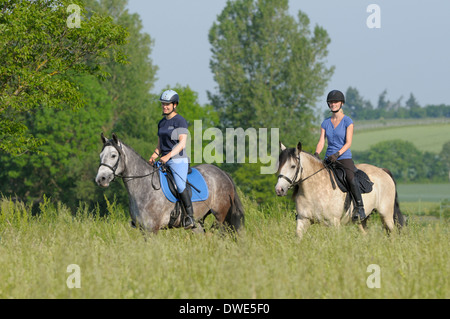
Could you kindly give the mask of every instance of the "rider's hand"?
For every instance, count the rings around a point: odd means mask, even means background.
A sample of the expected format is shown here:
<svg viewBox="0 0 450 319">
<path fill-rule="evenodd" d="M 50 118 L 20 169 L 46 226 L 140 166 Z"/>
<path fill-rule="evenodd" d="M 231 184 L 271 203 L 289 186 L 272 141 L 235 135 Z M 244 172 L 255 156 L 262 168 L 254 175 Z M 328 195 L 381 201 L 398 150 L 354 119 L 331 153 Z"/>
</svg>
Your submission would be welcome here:
<svg viewBox="0 0 450 319">
<path fill-rule="evenodd" d="M 339 152 L 337 152 L 335 153 L 329 157 L 329 158 L 332 163 L 336 162 L 340 155 Z"/>
<path fill-rule="evenodd" d="M 170 154 L 170 153 L 160 158 L 160 162 L 164 163 L 163 164 L 167 163 L 167 161 L 169 161 L 171 157 Z"/>
<path fill-rule="evenodd" d="M 151 165 L 155 165 L 154 164 L 158 156 L 156 153 L 154 153 L 149 160 L 149 162 Z"/>
</svg>

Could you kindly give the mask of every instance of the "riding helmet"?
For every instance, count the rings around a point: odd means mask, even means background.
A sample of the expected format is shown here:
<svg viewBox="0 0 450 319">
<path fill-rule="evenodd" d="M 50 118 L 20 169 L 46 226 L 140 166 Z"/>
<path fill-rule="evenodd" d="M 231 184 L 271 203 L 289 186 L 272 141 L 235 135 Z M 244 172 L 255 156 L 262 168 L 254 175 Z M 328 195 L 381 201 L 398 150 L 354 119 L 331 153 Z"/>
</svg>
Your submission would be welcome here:
<svg viewBox="0 0 450 319">
<path fill-rule="evenodd" d="M 327 97 L 327 102 L 334 101 L 340 101 L 344 103 L 345 103 L 345 99 L 344 95 L 341 91 L 337 90 L 334 90 L 330 91 Z"/>
<path fill-rule="evenodd" d="M 161 95 L 159 99 L 159 101 L 166 103 L 174 103 L 178 104 L 179 102 L 179 97 L 177 93 L 173 90 L 165 90 Z"/>
</svg>

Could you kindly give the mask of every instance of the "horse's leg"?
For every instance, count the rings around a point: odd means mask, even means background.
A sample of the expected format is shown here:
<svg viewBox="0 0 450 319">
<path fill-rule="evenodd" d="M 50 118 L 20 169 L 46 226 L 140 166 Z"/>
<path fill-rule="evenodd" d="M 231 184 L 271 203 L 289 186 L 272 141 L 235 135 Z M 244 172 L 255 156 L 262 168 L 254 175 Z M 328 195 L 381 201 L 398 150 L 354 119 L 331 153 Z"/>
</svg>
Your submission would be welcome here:
<svg viewBox="0 0 450 319">
<path fill-rule="evenodd" d="M 366 232 L 367 226 L 367 219 L 363 220 L 360 224 L 359 222 L 358 227 L 363 235 L 365 235 L 368 233 Z"/>
<path fill-rule="evenodd" d="M 393 201 L 387 200 L 377 209 L 379 213 L 384 227 L 387 233 L 390 234 L 394 229 L 395 225 L 393 215 L 394 217 L 394 206 Z"/>
<path fill-rule="evenodd" d="M 384 227 L 387 233 L 389 234 L 394 230 L 394 226 L 395 224 L 393 218 L 394 217 L 386 218 L 383 216 L 382 215 L 382 219 Z"/>
<path fill-rule="evenodd" d="M 298 215 L 297 218 L 297 224 L 296 233 L 300 240 L 301 238 L 302 240 L 303 235 L 311 224 L 311 223 L 310 219 L 302 217 L 303 216 Z"/>
</svg>

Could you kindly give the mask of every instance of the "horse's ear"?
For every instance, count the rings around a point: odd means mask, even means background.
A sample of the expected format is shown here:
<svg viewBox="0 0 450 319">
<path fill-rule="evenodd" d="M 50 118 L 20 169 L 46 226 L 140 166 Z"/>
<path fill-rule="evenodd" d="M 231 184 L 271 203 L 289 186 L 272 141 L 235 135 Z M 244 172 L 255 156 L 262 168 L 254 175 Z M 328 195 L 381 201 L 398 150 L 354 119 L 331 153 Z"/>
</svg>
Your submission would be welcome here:
<svg viewBox="0 0 450 319">
<path fill-rule="evenodd" d="M 101 135 L 101 139 L 103 144 L 105 144 L 107 141 L 107 139 L 104 135 L 102 131 Z"/>
<path fill-rule="evenodd" d="M 279 142 L 279 146 L 281 151 L 283 151 L 287 148 L 280 142 Z"/>
<path fill-rule="evenodd" d="M 119 140 L 114 132 L 113 134 L 112 132 L 112 137 L 115 142 L 115 143 L 119 145 Z"/>
<path fill-rule="evenodd" d="M 297 145 L 297 150 L 298 154 L 300 154 L 302 150 L 302 144 L 300 141 Z"/>
</svg>

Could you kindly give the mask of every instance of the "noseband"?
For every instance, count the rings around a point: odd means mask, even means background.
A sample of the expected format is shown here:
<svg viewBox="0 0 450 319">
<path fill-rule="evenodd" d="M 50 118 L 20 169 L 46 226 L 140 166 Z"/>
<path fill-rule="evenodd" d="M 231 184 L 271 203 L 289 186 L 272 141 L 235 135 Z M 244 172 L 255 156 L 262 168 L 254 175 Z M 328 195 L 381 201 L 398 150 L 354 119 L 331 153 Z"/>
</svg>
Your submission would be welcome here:
<svg viewBox="0 0 450 319">
<path fill-rule="evenodd" d="M 122 152 L 121 146 L 117 145 L 116 141 L 110 140 L 104 144 L 102 151 L 102 153 L 105 148 L 105 147 L 110 146 L 114 147 L 118 152 L 118 154 L 119 154 L 116 162 L 113 167 L 105 163 L 100 163 L 99 168 L 102 166 L 104 166 L 112 170 L 114 176 L 112 181 L 111 182 L 115 180 L 116 177 L 123 177 L 121 176 L 116 174 L 116 171 L 117 169 L 121 158 Z"/>
<path fill-rule="evenodd" d="M 286 176 L 281 174 L 278 175 L 278 179 L 280 179 L 281 178 L 286 180 L 290 185 L 288 189 L 292 188 L 292 187 L 301 182 L 302 181 L 296 182 L 296 181 L 300 171 L 300 167 L 301 168 L 301 172 L 303 172 L 303 167 L 301 167 L 300 157 L 300 153 L 297 157 L 298 163 L 295 174 L 294 175 L 293 180 L 292 180 Z"/>
<path fill-rule="evenodd" d="M 299 184 L 312 177 L 320 172 L 325 169 L 329 169 L 327 164 L 324 161 L 324 167 L 320 169 L 314 173 L 305 178 L 298 181 L 296 181 L 298 177 L 299 172 L 303 173 L 303 167 L 301 166 L 300 157 L 300 153 L 297 157 L 298 163 L 295 174 L 292 180 L 282 174 L 278 175 L 278 179 L 282 178 L 286 180 L 290 185 L 288 189 L 292 188 L 293 187 L 298 184 Z M 332 182 L 333 184 L 333 180 L 331 178 Z M 300 170 L 301 167 L 301 172 Z"/>
</svg>

